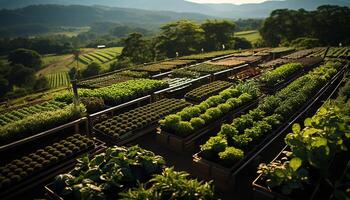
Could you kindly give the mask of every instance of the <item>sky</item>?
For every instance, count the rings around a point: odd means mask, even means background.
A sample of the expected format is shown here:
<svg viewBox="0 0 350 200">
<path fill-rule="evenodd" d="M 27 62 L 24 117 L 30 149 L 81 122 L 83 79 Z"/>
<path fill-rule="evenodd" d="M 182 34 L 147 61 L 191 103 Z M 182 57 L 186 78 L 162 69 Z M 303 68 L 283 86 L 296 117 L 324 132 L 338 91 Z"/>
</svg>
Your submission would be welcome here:
<svg viewBox="0 0 350 200">
<path fill-rule="evenodd" d="M 267 0 L 186 0 L 189 1 L 199 3 L 232 3 L 236 4 L 253 3 L 258 3 L 266 1 Z"/>
</svg>

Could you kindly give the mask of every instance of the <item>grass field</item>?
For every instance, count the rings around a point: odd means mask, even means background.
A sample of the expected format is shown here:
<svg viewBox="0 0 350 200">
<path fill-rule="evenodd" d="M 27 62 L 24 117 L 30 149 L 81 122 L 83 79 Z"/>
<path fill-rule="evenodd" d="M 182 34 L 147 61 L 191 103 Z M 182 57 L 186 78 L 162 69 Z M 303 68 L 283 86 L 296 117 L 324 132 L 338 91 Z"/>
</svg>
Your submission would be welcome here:
<svg viewBox="0 0 350 200">
<path fill-rule="evenodd" d="M 235 35 L 237 37 L 241 37 L 246 39 L 252 43 L 254 43 L 258 41 L 261 37 L 258 31 L 256 30 L 250 30 L 252 31 L 248 31 L 236 32 Z"/>
</svg>

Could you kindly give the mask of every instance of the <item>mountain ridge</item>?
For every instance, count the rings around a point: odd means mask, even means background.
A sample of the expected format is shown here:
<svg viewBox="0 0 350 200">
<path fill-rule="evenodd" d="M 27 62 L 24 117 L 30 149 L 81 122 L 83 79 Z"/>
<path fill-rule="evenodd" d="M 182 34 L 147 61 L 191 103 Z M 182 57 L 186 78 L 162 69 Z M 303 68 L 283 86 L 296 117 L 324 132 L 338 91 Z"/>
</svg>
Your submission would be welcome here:
<svg viewBox="0 0 350 200">
<path fill-rule="evenodd" d="M 106 0 L 100 0 L 97 2 L 94 0 L 20 0 L 0 0 L 0 8 L 12 9 L 24 7 L 29 5 L 44 4 L 74 5 L 96 6 L 98 5 L 103 6 L 125 8 L 132 8 L 155 11 L 168 11 L 192 13 L 197 13 L 219 17 L 232 18 L 262 18 L 268 16 L 271 11 L 276 9 L 283 8 L 296 9 L 303 8 L 307 10 L 311 10 L 316 8 L 321 5 L 329 4 L 331 5 L 350 6 L 350 0 L 289 0 L 281 1 L 273 0 L 260 3 L 253 3 L 237 5 L 228 3 L 216 4 L 202 4 L 180 0 Z"/>
</svg>

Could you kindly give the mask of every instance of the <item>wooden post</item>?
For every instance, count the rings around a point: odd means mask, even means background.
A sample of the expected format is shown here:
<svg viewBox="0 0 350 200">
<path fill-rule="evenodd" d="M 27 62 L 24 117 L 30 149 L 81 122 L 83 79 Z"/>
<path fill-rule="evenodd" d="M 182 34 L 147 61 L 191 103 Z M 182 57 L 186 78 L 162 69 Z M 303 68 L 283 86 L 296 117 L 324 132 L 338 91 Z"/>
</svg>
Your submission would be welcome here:
<svg viewBox="0 0 350 200">
<path fill-rule="evenodd" d="M 77 108 L 79 105 L 79 98 L 78 93 L 77 80 L 75 79 L 71 81 L 72 86 L 74 95 L 73 100 L 74 106 Z"/>
</svg>

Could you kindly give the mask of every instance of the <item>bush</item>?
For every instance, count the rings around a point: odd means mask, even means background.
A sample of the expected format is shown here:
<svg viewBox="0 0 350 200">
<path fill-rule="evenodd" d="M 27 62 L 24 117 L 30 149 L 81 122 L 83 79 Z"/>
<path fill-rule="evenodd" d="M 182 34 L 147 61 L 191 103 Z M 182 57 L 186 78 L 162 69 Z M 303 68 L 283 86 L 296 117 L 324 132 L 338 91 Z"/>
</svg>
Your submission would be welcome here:
<svg viewBox="0 0 350 200">
<path fill-rule="evenodd" d="M 94 63 L 89 64 L 85 70 L 83 70 L 82 74 L 83 78 L 86 78 L 97 75 L 100 73 L 102 67 L 98 63 L 92 62 Z"/>
<path fill-rule="evenodd" d="M 81 103 L 83 103 L 84 104 L 86 108 L 88 113 L 94 113 L 102 110 L 106 107 L 105 106 L 103 99 L 95 97 L 84 97 L 80 99 Z"/>
<path fill-rule="evenodd" d="M 226 166 L 231 166 L 236 162 L 240 160 L 244 157 L 244 152 L 242 150 L 232 147 L 227 147 L 225 150 L 225 151 L 219 153 L 219 157 L 221 162 Z"/>
<path fill-rule="evenodd" d="M 312 48 L 321 46 L 319 39 L 315 38 L 301 37 L 302 38 L 298 38 L 294 40 L 290 43 L 290 46 L 297 48 L 301 48 L 310 49 Z"/>
</svg>

